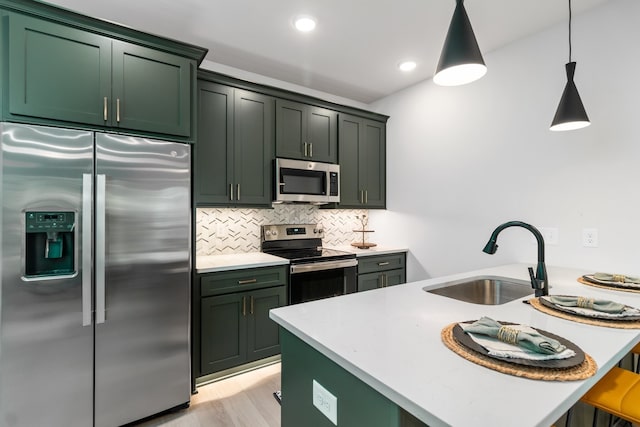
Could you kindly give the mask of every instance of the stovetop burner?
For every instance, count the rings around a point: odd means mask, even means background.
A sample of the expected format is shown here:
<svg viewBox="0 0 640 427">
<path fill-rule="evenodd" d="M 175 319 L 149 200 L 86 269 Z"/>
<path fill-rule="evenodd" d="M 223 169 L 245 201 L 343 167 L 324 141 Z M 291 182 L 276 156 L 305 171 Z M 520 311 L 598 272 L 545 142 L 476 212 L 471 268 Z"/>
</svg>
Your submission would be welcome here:
<svg viewBox="0 0 640 427">
<path fill-rule="evenodd" d="M 355 258 L 355 254 L 347 252 L 322 247 L 322 239 L 324 236 L 324 231 L 321 226 L 314 224 L 300 224 L 288 225 L 262 225 L 261 248 L 263 252 L 288 259 L 293 263 L 304 263 L 328 260 Z"/>
</svg>

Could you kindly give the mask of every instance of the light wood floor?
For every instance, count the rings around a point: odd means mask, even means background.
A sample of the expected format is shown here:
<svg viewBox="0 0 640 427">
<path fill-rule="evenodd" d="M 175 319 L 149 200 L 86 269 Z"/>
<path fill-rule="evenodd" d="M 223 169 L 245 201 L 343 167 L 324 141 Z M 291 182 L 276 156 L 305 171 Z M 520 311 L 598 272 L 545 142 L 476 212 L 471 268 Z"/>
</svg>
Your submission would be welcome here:
<svg viewBox="0 0 640 427">
<path fill-rule="evenodd" d="M 190 408 L 158 417 L 136 425 L 136 427 L 213 427 L 280 427 L 280 406 L 273 396 L 273 392 L 280 389 L 280 362 L 232 377 L 199 387 L 197 394 L 192 395 Z"/>
</svg>

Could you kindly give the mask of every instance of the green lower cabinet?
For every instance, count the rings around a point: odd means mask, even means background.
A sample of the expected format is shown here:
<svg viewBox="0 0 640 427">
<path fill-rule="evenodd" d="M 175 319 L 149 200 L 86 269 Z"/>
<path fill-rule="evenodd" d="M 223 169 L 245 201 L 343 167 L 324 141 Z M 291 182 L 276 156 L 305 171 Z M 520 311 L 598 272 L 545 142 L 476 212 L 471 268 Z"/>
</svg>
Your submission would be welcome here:
<svg viewBox="0 0 640 427">
<path fill-rule="evenodd" d="M 200 375 L 205 375 L 280 353 L 280 345 L 277 324 L 269 318 L 269 310 L 286 304 L 286 298 L 285 285 L 276 287 L 207 297 L 201 299 L 200 356 Z"/>
<path fill-rule="evenodd" d="M 358 291 L 363 291 L 391 286 L 401 284 L 406 282 L 406 253 L 403 252 L 389 254 L 372 256 L 363 256 L 358 259 Z"/>
<path fill-rule="evenodd" d="M 425 427 L 425 424 L 416 419 L 397 405 L 295 336 L 281 327 L 282 359 L 281 384 L 282 388 L 281 427 L 332 427 L 336 425 L 344 427 Z M 319 384 L 336 398 L 337 424 L 329 420 L 314 404 L 313 381 Z"/>
<path fill-rule="evenodd" d="M 377 272 L 358 275 L 358 291 L 363 291 L 380 288 L 401 284 L 405 282 L 406 271 L 403 269 L 398 270 L 392 270 L 379 273 Z"/>
</svg>

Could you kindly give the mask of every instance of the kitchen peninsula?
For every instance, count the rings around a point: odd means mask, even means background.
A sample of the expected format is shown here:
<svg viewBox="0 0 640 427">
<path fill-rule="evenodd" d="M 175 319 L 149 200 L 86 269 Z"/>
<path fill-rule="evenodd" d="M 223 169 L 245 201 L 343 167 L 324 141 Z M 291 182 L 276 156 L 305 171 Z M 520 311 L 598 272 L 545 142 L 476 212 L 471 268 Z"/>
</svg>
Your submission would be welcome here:
<svg viewBox="0 0 640 427">
<path fill-rule="evenodd" d="M 423 288 L 436 288 L 449 281 L 481 275 L 493 275 L 528 280 L 526 263 L 481 270 L 271 310 L 270 317 L 281 326 L 282 364 L 282 427 L 335 425 L 313 405 L 337 408 L 337 426 L 379 426 L 427 425 L 432 426 L 549 426 L 565 412 L 640 340 L 640 329 L 617 329 L 587 325 L 549 316 L 521 302 L 529 297 L 499 305 L 476 305 L 425 292 Z M 594 359 L 598 367 L 596 374 L 586 380 L 563 382 L 532 380 L 500 373 L 475 364 L 455 354 L 442 343 L 440 335 L 442 329 L 450 323 L 477 319 L 483 316 L 529 325 L 560 336 L 573 342 Z M 592 271 L 548 267 L 551 294 L 579 295 L 613 300 L 636 307 L 640 306 L 640 294 L 614 291 L 582 285 L 575 279 Z M 338 399 L 333 403 L 322 390 L 320 401 L 313 382 Z"/>
</svg>

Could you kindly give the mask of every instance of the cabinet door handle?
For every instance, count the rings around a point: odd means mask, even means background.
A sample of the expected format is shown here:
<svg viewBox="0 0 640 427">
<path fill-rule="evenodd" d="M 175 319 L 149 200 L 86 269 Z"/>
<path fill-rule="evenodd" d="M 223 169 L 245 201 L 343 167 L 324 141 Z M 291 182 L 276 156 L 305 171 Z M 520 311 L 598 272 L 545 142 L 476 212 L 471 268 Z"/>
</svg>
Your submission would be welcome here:
<svg viewBox="0 0 640 427">
<path fill-rule="evenodd" d="M 231 182 L 229 185 L 230 197 L 230 201 L 233 201 L 234 200 L 233 193 L 233 185 Z"/>
<path fill-rule="evenodd" d="M 109 98 L 105 97 L 103 99 L 103 120 L 106 122 L 108 119 L 108 99 Z"/>
<path fill-rule="evenodd" d="M 254 313 L 254 299 L 252 295 L 250 298 L 250 314 L 253 315 Z"/>
<path fill-rule="evenodd" d="M 246 316 L 246 298 L 244 295 L 242 298 L 242 315 L 245 316 Z"/>
<path fill-rule="evenodd" d="M 365 190 L 364 193 L 364 204 L 368 204 L 368 190 Z"/>
<path fill-rule="evenodd" d="M 255 283 L 257 282 L 257 279 L 253 278 L 253 279 L 242 280 L 238 280 L 238 284 L 241 285 L 243 285 Z"/>
<path fill-rule="evenodd" d="M 304 157 L 308 157 L 308 144 L 307 142 L 303 142 L 304 152 Z"/>
<path fill-rule="evenodd" d="M 238 200 L 239 201 L 241 197 L 240 194 L 241 194 L 240 191 L 240 185 L 238 182 L 237 187 L 236 196 L 236 200 Z"/>
<path fill-rule="evenodd" d="M 364 203 L 364 191 L 362 190 L 360 190 L 360 201 L 363 205 Z"/>
<path fill-rule="evenodd" d="M 385 266 L 390 264 L 390 262 L 380 262 L 376 265 L 381 266 Z"/>
<path fill-rule="evenodd" d="M 384 280 L 384 287 L 387 287 L 388 285 L 388 280 L 386 274 L 383 274 Z"/>
<path fill-rule="evenodd" d="M 309 143 L 309 157 L 313 157 L 313 143 Z"/>
<path fill-rule="evenodd" d="M 120 123 L 120 99 L 118 98 L 116 102 L 116 119 L 117 123 Z"/>
</svg>

